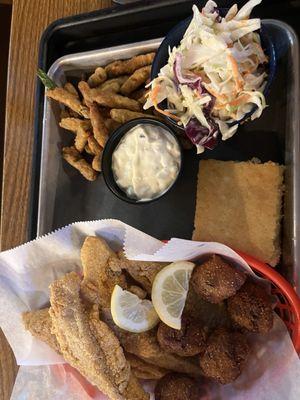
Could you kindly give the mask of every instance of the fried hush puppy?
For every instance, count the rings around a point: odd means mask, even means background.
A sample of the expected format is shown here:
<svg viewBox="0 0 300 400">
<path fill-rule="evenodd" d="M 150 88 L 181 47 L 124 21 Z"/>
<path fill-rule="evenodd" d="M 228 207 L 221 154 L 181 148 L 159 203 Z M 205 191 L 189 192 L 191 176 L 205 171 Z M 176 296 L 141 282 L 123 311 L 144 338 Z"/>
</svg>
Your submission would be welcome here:
<svg viewBox="0 0 300 400">
<path fill-rule="evenodd" d="M 271 301 L 270 297 L 263 288 L 256 283 L 248 279 L 246 282 L 236 294 L 228 300 L 228 313 L 234 323 L 241 328 L 245 329 L 250 332 L 265 334 L 270 331 L 273 325 L 273 314 Z"/>
<path fill-rule="evenodd" d="M 174 373 L 169 373 L 159 380 L 156 386 L 155 391 L 155 400 L 200 400 L 203 394 L 201 388 L 200 384 L 194 379 L 186 375 Z"/>
<path fill-rule="evenodd" d="M 193 356 L 203 352 L 205 348 L 206 332 L 202 326 L 199 322 L 183 316 L 182 321 L 181 328 L 180 330 L 174 329 L 168 326 L 162 322 L 159 325 L 157 333 L 157 338 L 160 345 L 163 349 L 167 351 L 184 357 L 187 356 Z"/>
<path fill-rule="evenodd" d="M 219 256 L 217 255 L 213 255 L 204 263 L 195 267 L 191 279 L 191 284 L 194 290 L 200 297 L 209 302 L 214 303 L 219 303 L 235 294 L 244 283 L 246 279 L 246 274 L 236 269 Z"/>
<path fill-rule="evenodd" d="M 206 349 L 203 355 L 200 356 L 200 366 L 204 375 L 217 381 L 222 384 L 227 384 L 233 382 L 241 374 L 243 366 L 249 354 L 249 346 L 246 338 L 242 333 L 231 331 L 225 328 L 219 328 L 212 333 L 206 344 Z"/>
</svg>

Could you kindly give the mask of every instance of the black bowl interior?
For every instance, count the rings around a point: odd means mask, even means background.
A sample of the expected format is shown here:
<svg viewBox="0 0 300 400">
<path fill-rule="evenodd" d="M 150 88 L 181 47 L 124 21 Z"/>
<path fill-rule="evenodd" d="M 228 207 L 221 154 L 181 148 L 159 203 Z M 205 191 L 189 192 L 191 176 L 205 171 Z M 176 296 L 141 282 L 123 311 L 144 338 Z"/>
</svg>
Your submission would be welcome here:
<svg viewBox="0 0 300 400">
<path fill-rule="evenodd" d="M 159 199 L 171 190 L 176 183 L 180 174 L 182 163 L 182 153 L 180 144 L 172 128 L 164 123 L 154 119 L 146 118 L 139 118 L 130 121 L 124 124 L 117 129 L 109 138 L 104 148 L 102 156 L 102 172 L 104 180 L 109 189 L 120 199 L 132 204 L 145 204 L 153 202 Z M 125 134 L 132 128 L 140 124 L 145 124 L 149 125 L 158 126 L 169 132 L 175 139 L 179 146 L 181 154 L 181 164 L 179 172 L 175 180 L 171 186 L 164 192 L 160 195 L 150 200 L 142 201 L 128 197 L 126 193 L 118 186 L 115 180 L 112 169 L 112 155 L 114 151 Z"/>
<path fill-rule="evenodd" d="M 163 66 L 167 64 L 169 56 L 169 48 L 177 47 L 179 44 L 192 19 L 192 15 L 178 24 L 168 33 L 158 49 L 152 65 L 151 74 L 151 81 L 156 77 Z M 260 32 L 262 46 L 269 60 L 268 67 L 268 77 L 264 92 L 265 97 L 268 94 L 276 72 L 276 55 L 275 48 L 267 29 L 263 22 Z M 253 109 L 240 120 L 229 124 L 232 126 L 247 120 L 254 113 L 258 106 L 253 106 Z M 175 121 L 168 117 L 166 117 L 171 124 L 179 129 L 183 130 L 183 128 L 177 125 Z M 227 10 L 228 9 L 220 9 L 220 14 L 225 15 Z M 162 109 L 167 107 L 166 101 L 161 103 Z"/>
</svg>

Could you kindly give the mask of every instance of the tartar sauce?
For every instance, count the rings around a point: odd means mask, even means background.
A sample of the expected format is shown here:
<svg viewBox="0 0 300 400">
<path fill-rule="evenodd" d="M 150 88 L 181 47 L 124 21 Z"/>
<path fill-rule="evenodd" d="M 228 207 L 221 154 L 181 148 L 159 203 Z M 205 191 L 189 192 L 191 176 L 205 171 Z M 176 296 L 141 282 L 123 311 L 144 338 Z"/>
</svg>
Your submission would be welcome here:
<svg viewBox="0 0 300 400">
<path fill-rule="evenodd" d="M 112 169 L 116 183 L 126 193 L 128 197 L 142 201 L 153 199 L 164 193 L 174 182 L 179 172 L 181 163 L 181 154 L 179 146 L 176 140 L 171 133 L 161 127 L 150 124 L 139 124 L 128 131 L 124 136 L 114 151 L 112 157 Z"/>
</svg>

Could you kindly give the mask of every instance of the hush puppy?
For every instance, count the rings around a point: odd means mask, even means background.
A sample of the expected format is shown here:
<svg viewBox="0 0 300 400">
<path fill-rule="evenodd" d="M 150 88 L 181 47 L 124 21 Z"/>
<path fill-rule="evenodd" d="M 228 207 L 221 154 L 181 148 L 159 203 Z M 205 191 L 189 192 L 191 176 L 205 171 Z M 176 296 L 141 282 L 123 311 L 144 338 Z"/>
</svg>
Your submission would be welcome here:
<svg viewBox="0 0 300 400">
<path fill-rule="evenodd" d="M 249 353 L 249 348 L 246 337 L 242 333 L 231 331 L 222 327 L 214 331 L 209 338 L 207 343 L 205 352 L 200 358 L 200 366 L 204 375 L 217 381 L 222 384 L 227 384 L 232 382 L 241 374 L 243 366 Z"/>
<path fill-rule="evenodd" d="M 200 384 L 190 377 L 186 375 L 174 373 L 169 373 L 159 380 L 156 386 L 155 391 L 155 400 L 200 400 L 202 396 L 202 392 Z"/>
<path fill-rule="evenodd" d="M 157 338 L 160 345 L 163 349 L 169 352 L 176 354 L 180 356 L 193 356 L 198 354 L 204 351 L 205 347 L 206 333 L 202 325 L 197 321 L 190 319 L 184 316 L 182 319 L 181 330 L 174 329 L 168 326 L 162 322 L 159 325 L 157 333 Z"/>
<path fill-rule="evenodd" d="M 243 328 L 250 332 L 265 334 L 270 331 L 273 325 L 273 314 L 271 300 L 267 292 L 260 286 L 254 282 L 247 280 L 245 284 L 241 288 L 234 296 L 228 299 L 228 313 L 233 322 L 241 328 Z"/>
<path fill-rule="evenodd" d="M 246 275 L 242 272 L 236 269 L 224 260 L 219 255 L 212 255 L 207 261 L 200 265 L 198 265 L 194 268 L 191 279 L 191 284 L 194 290 L 200 297 L 209 302 L 214 303 L 219 303 L 235 294 L 238 289 L 243 285 L 246 279 Z"/>
</svg>

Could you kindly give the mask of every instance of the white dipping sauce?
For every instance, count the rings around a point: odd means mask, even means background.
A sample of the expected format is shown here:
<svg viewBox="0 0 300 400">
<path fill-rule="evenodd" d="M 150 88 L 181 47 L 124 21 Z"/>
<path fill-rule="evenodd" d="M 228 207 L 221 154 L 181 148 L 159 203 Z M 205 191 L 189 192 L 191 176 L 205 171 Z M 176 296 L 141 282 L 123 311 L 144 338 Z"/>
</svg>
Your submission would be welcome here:
<svg viewBox="0 0 300 400">
<path fill-rule="evenodd" d="M 177 177 L 180 169 L 181 161 L 181 154 L 179 146 L 176 140 L 171 133 L 161 127 L 150 124 L 139 124 L 128 131 L 124 136 L 114 151 L 112 157 L 112 169 L 117 185 L 126 193 L 128 197 L 142 201 L 153 199 L 164 193 L 173 183 Z"/>
</svg>

